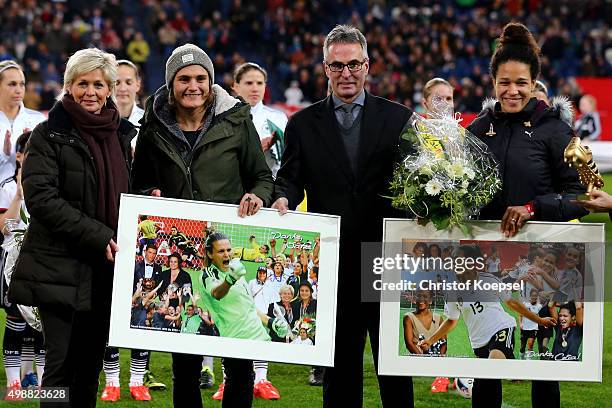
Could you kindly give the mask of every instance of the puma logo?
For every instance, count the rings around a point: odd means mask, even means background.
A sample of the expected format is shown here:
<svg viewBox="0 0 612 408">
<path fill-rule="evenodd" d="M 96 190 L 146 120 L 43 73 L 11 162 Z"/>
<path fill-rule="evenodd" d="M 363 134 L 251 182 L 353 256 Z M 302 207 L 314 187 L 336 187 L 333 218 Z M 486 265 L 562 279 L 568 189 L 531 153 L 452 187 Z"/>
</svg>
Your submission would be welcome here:
<svg viewBox="0 0 612 408">
<path fill-rule="evenodd" d="M 531 139 L 533 131 L 532 132 L 526 131 L 525 132 Z"/>
</svg>

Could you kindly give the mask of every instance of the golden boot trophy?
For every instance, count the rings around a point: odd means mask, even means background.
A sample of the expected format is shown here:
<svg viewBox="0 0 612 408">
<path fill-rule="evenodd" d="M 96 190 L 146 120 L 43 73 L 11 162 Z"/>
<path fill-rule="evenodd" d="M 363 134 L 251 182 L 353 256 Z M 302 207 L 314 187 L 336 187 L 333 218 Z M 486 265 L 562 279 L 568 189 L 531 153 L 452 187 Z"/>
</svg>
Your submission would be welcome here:
<svg viewBox="0 0 612 408">
<path fill-rule="evenodd" d="M 592 153 L 589 147 L 581 145 L 580 137 L 573 137 L 564 152 L 564 161 L 577 170 L 580 182 L 587 187 L 587 193 L 576 197 L 580 200 L 586 200 L 590 199 L 590 192 L 594 189 L 600 189 L 604 186 L 604 182 L 592 157 Z"/>
</svg>

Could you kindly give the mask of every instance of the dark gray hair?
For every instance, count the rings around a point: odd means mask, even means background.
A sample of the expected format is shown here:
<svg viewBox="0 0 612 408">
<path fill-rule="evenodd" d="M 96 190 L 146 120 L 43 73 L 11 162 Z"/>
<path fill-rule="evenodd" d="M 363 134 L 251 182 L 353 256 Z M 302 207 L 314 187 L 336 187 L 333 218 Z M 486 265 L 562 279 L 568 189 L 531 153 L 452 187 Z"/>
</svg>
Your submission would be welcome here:
<svg viewBox="0 0 612 408">
<path fill-rule="evenodd" d="M 363 51 L 363 58 L 368 60 L 367 43 L 365 36 L 355 27 L 348 25 L 338 25 L 332 29 L 326 37 L 324 43 L 323 48 L 324 60 L 326 62 L 329 48 L 332 44 L 340 43 L 345 44 L 360 44 Z"/>
</svg>

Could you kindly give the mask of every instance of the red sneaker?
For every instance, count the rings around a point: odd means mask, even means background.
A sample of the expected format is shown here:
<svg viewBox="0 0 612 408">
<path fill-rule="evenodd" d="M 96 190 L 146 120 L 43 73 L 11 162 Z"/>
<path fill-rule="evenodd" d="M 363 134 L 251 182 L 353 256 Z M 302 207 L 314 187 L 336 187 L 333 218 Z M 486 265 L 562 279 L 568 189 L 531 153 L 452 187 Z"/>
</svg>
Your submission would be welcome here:
<svg viewBox="0 0 612 408">
<path fill-rule="evenodd" d="M 141 386 L 131 386 L 130 388 L 130 392 L 133 399 L 137 401 L 149 401 L 151 400 L 151 396 L 147 387 L 143 385 L 139 385 Z"/>
<path fill-rule="evenodd" d="M 223 399 L 224 389 L 224 382 L 221 382 L 217 391 L 213 394 L 212 399 L 217 400 L 221 400 Z"/>
<path fill-rule="evenodd" d="M 111 386 L 107 385 L 104 389 L 101 396 L 101 401 L 111 402 L 115 402 L 119 400 L 120 398 L 120 387 Z"/>
<path fill-rule="evenodd" d="M 20 393 L 21 391 L 21 383 L 19 380 L 15 380 L 14 382 L 7 386 L 6 393 L 4 400 L 7 401 L 20 401 L 24 400 Z"/>
<path fill-rule="evenodd" d="M 431 386 L 431 393 L 447 392 L 450 381 L 447 377 L 437 377 L 434 381 Z"/>
<path fill-rule="evenodd" d="M 254 385 L 254 397 L 261 398 L 269 400 L 275 400 L 280 399 L 280 394 L 278 390 L 274 387 L 270 381 L 266 380 L 262 380 Z"/>
</svg>

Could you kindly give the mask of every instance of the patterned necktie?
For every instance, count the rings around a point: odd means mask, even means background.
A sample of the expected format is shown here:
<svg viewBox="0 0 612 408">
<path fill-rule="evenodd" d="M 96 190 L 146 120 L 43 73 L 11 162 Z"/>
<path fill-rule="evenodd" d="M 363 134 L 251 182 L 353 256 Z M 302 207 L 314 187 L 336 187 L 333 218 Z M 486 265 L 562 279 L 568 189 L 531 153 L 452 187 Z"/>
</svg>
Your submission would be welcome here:
<svg viewBox="0 0 612 408">
<path fill-rule="evenodd" d="M 354 121 L 353 112 L 353 110 L 357 105 L 353 103 L 349 103 L 351 104 L 346 104 L 341 106 L 340 108 L 341 112 L 342 124 L 343 128 L 348 129 L 351 127 Z"/>
</svg>

